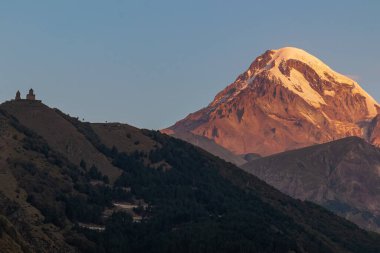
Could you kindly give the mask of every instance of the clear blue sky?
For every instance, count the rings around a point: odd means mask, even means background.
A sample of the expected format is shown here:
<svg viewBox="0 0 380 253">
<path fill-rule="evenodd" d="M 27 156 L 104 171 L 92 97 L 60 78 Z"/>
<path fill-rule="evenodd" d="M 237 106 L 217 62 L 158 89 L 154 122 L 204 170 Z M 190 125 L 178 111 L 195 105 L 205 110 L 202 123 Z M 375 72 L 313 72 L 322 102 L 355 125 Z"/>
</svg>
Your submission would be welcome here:
<svg viewBox="0 0 380 253">
<path fill-rule="evenodd" d="M 92 0 L 36 1 L 6 0 L 0 2 L 0 100 L 4 101 L 14 96 L 18 88 L 23 96 L 30 87 L 34 88 L 39 98 L 51 107 L 57 107 L 71 115 L 97 122 L 112 121 L 126 122 L 136 126 L 152 129 L 163 128 L 211 102 L 215 94 L 230 83 L 249 66 L 253 59 L 268 49 L 292 46 L 302 48 L 318 57 L 339 72 L 356 77 L 363 88 L 380 101 L 379 83 L 380 79 L 380 1 L 212 1 L 118 0 Z"/>
</svg>

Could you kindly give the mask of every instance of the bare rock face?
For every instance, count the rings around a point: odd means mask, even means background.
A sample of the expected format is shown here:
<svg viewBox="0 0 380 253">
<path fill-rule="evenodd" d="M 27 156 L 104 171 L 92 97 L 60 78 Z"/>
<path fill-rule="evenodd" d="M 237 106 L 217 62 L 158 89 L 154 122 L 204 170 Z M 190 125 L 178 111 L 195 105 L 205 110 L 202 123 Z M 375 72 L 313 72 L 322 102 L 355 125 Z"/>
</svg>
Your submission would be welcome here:
<svg viewBox="0 0 380 253">
<path fill-rule="evenodd" d="M 238 155 L 252 153 L 264 156 L 288 150 L 304 147 L 350 136 L 359 136 L 367 139 L 368 131 L 362 127 L 367 124 L 377 115 L 379 107 L 376 101 L 361 88 L 358 83 L 334 71 L 318 59 L 304 51 L 296 48 L 284 48 L 277 50 L 270 50 L 259 56 L 243 74 L 239 75 L 235 81 L 218 94 L 208 106 L 188 116 L 174 125 L 162 131 L 171 134 L 177 134 L 187 132 L 210 139 L 216 143 Z"/>
<path fill-rule="evenodd" d="M 367 134 L 366 138 L 369 142 L 378 147 L 380 147 L 380 115 L 375 116 L 368 125 L 367 130 Z"/>
</svg>

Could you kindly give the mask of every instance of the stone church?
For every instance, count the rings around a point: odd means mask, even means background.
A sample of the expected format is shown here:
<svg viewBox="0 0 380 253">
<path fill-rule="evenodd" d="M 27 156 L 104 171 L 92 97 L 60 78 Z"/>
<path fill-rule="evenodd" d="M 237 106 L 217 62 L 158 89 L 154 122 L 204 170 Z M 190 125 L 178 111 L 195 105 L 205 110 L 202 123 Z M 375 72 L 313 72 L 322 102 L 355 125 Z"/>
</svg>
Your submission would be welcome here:
<svg viewBox="0 0 380 253">
<path fill-rule="evenodd" d="M 26 99 L 22 99 L 21 96 L 20 90 L 19 92 L 18 90 L 16 93 L 15 99 L 16 101 L 23 100 L 35 101 L 39 101 L 40 103 L 40 100 L 36 100 L 36 95 L 34 94 L 34 90 L 32 89 L 30 89 L 28 94 L 26 95 Z"/>
<path fill-rule="evenodd" d="M 27 100 L 35 100 L 35 95 L 33 89 L 30 89 L 29 92 L 26 97 Z"/>
</svg>

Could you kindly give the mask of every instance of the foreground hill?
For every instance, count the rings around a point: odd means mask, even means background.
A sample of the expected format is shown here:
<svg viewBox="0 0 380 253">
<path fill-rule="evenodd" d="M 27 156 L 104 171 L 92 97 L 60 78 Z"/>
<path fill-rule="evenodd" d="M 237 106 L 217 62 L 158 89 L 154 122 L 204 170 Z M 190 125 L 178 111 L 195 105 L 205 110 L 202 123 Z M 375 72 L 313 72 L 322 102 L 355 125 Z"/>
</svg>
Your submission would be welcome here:
<svg viewBox="0 0 380 253">
<path fill-rule="evenodd" d="M 319 204 L 369 230 L 380 232 L 380 150 L 357 137 L 350 137 L 341 140 L 297 150 L 282 153 L 249 162 L 243 166 L 245 170 L 257 176 L 286 194 L 299 199 L 312 201 Z"/>
<path fill-rule="evenodd" d="M 80 162 L 83 160 L 90 165 L 94 165 L 98 168 L 113 181 L 121 174 L 121 170 L 112 165 L 106 156 L 98 152 L 94 146 L 77 129 L 60 114 L 56 110 L 52 109 L 41 103 L 27 100 L 22 100 L 15 102 L 8 102 L 1 105 L 1 108 L 16 118 L 21 123 L 45 139 L 50 147 L 65 156 L 70 161 L 79 166 Z"/>
<path fill-rule="evenodd" d="M 1 169 L 0 178 L 0 243 L 4 252 L 228 252 L 380 252 L 380 236 L 363 230 L 346 220 L 314 204 L 293 199 L 281 193 L 257 178 L 222 160 L 215 157 L 204 151 L 189 144 L 154 131 L 140 130 L 124 124 L 96 124 L 84 123 L 37 102 L 10 102 L 0 106 L 0 147 L 2 151 L 0 158 Z M 66 152 L 57 136 L 62 132 L 67 137 L 74 135 L 78 142 L 73 147 L 78 152 Z M 46 114 L 50 115 L 46 125 L 39 123 L 45 119 Z M 91 148 L 92 155 L 81 148 Z M 46 126 L 54 119 L 54 127 Z M 120 176 L 115 176 L 114 171 L 119 171 Z M 115 180 L 108 180 L 113 175 Z"/>
<path fill-rule="evenodd" d="M 369 131 L 369 122 L 377 115 L 379 106 L 375 100 L 369 95 L 353 80 L 334 71 L 320 60 L 301 49 L 287 47 L 276 50 L 269 50 L 254 60 L 250 67 L 231 84 L 218 94 L 208 106 L 188 116 L 162 132 L 181 137 L 181 133 L 190 133 L 210 139 L 221 146 L 238 155 L 252 153 L 264 156 L 289 150 L 326 142 L 350 136 L 358 136 L 365 139 L 376 141 L 377 136 L 373 131 Z M 210 147 L 208 151 L 213 153 L 214 149 Z"/>
</svg>

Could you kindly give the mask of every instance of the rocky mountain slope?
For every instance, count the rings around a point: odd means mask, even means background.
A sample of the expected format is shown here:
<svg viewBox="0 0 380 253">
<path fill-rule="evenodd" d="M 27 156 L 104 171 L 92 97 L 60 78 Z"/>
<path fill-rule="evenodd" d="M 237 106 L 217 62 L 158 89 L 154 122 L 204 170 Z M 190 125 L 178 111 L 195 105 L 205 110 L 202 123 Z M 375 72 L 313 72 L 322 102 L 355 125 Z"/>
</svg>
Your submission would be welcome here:
<svg viewBox="0 0 380 253">
<path fill-rule="evenodd" d="M 221 158 L 226 161 L 230 162 L 238 166 L 240 166 L 246 163 L 248 161 L 243 157 L 245 156 L 239 156 L 233 153 L 227 149 L 215 143 L 214 140 L 208 138 L 203 136 L 196 135 L 190 132 L 177 132 L 173 134 L 170 136 L 186 141 L 207 151 L 211 150 L 214 155 Z"/>
<path fill-rule="evenodd" d="M 355 225 L 314 204 L 293 199 L 281 193 L 257 178 L 244 172 L 233 165 L 215 157 L 204 151 L 189 144 L 154 131 L 140 130 L 124 124 L 95 124 L 85 123 L 37 102 L 15 101 L 0 105 L 0 170 L 0 248 L 8 252 L 256 252 L 380 252 L 380 236 L 363 230 Z M 65 138 L 55 136 L 63 134 Z M 50 120 L 54 127 L 49 126 Z"/>
<path fill-rule="evenodd" d="M 290 196 L 303 200 L 313 201 L 348 219 L 366 229 L 380 232 L 380 150 L 357 137 L 350 137 L 336 141 L 282 153 L 252 161 L 244 165 L 243 169 L 257 176 Z"/>
<path fill-rule="evenodd" d="M 269 50 L 257 58 L 244 73 L 222 91 L 216 95 L 215 99 L 206 107 L 188 116 L 162 132 L 179 136 L 184 132 L 208 138 L 237 155 L 252 153 L 265 156 L 284 151 L 326 142 L 350 136 L 358 136 L 375 140 L 377 135 L 373 136 L 369 126 L 370 121 L 378 114 L 379 104 L 369 95 L 353 80 L 334 71 L 317 58 L 300 49 L 287 47 L 276 50 Z M 213 148 L 207 150 L 212 153 Z"/>
</svg>

